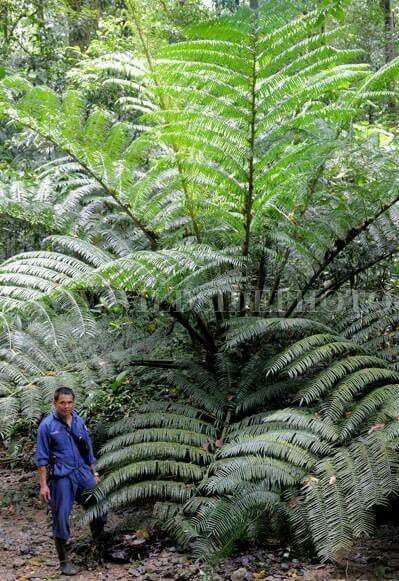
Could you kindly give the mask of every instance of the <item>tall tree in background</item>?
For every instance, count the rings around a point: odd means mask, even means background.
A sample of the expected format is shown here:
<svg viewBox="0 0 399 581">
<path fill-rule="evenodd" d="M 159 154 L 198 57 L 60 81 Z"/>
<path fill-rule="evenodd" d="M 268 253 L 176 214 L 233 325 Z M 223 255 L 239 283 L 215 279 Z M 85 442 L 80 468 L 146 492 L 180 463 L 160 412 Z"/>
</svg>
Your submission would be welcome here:
<svg viewBox="0 0 399 581">
<path fill-rule="evenodd" d="M 394 59 L 396 55 L 395 44 L 395 26 L 394 15 L 392 7 L 392 0 L 381 0 L 381 4 L 384 14 L 384 22 L 385 44 L 385 60 L 387 64 Z"/>
<path fill-rule="evenodd" d="M 394 59 L 396 55 L 395 23 L 394 14 L 392 6 L 392 0 L 381 0 L 381 4 L 384 16 L 384 36 L 385 58 L 386 65 Z M 391 113 L 394 113 L 396 108 L 396 99 L 392 95 L 388 102 L 388 106 Z M 391 87 L 393 91 L 395 87 Z"/>
</svg>

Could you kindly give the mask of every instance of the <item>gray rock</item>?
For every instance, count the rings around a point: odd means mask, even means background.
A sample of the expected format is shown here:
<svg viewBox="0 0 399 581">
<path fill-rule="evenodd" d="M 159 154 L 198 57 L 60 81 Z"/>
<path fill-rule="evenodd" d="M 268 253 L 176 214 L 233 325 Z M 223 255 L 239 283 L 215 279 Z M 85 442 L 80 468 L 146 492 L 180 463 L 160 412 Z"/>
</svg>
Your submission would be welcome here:
<svg viewBox="0 0 399 581">
<path fill-rule="evenodd" d="M 149 562 L 144 564 L 144 568 L 145 572 L 150 573 L 154 573 L 158 571 L 158 567 L 153 562 Z"/>
<path fill-rule="evenodd" d="M 251 578 L 253 576 L 251 575 L 250 575 L 245 567 L 242 567 L 231 573 L 231 581 L 243 581 Z"/>
<path fill-rule="evenodd" d="M 26 563 L 26 559 L 21 557 L 16 557 L 14 560 L 13 566 L 14 568 L 18 568 L 24 566 Z"/>
<path fill-rule="evenodd" d="M 54 560 L 46 560 L 44 564 L 47 566 L 52 567 L 57 567 L 58 565 L 58 561 Z"/>
<path fill-rule="evenodd" d="M 281 568 L 281 569 L 285 570 L 289 570 L 290 567 L 288 563 L 282 562 L 280 566 Z"/>
</svg>

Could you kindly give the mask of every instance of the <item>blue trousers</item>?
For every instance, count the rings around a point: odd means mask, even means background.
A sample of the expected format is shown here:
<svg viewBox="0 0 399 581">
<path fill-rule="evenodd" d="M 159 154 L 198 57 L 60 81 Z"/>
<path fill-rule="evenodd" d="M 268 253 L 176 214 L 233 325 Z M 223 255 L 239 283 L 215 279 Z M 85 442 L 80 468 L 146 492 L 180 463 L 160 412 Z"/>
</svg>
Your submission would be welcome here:
<svg viewBox="0 0 399 581">
<path fill-rule="evenodd" d="M 96 486 L 96 481 L 88 466 L 84 465 L 72 471 L 72 472 L 65 477 L 55 478 L 50 481 L 50 487 L 51 497 L 50 506 L 52 514 L 52 520 L 53 536 L 63 540 L 68 540 L 70 536 L 70 517 L 72 510 L 74 501 L 84 506 L 88 506 L 88 501 L 84 493 L 92 489 Z M 106 514 L 96 519 L 96 524 L 106 524 Z"/>
</svg>

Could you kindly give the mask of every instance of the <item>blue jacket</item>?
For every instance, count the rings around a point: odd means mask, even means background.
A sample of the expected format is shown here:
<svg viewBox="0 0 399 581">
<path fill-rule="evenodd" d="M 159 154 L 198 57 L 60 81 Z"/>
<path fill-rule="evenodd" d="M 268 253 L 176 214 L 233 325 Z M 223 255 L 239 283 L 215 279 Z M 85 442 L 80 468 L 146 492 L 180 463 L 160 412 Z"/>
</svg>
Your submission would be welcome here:
<svg viewBox="0 0 399 581">
<path fill-rule="evenodd" d="M 38 429 L 36 457 L 36 463 L 38 467 L 46 466 L 52 464 L 53 468 L 53 475 L 56 477 L 62 477 L 67 475 L 84 464 L 94 464 L 95 460 L 91 439 L 84 421 L 74 410 L 72 413 L 72 424 L 70 429 L 64 421 L 54 411 L 43 419 Z M 86 457 L 82 457 L 79 451 L 75 440 L 71 434 L 70 430 L 78 437 L 82 437 L 86 442 L 89 453 Z"/>
</svg>

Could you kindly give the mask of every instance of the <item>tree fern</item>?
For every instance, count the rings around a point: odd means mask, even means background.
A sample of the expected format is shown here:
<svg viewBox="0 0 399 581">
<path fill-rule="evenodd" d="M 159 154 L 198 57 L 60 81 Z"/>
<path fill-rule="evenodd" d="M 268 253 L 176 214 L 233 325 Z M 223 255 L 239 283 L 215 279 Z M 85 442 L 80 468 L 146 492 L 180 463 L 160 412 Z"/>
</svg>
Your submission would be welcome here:
<svg viewBox="0 0 399 581">
<path fill-rule="evenodd" d="M 144 411 L 112 428 L 113 438 L 104 447 L 101 466 L 108 474 L 98 492 L 99 505 L 87 514 L 89 519 L 107 506 L 122 506 L 138 498 L 158 500 L 156 515 L 164 514 L 166 530 L 173 532 L 178 522 L 183 529 L 177 535 L 183 544 L 189 542 L 196 554 L 209 557 L 221 553 L 239 537 L 250 533 L 250 523 L 255 519 L 274 518 L 275 513 L 289 523 L 302 518 L 301 530 L 306 527 L 306 538 L 313 542 L 321 558 L 333 558 L 338 551 L 348 546 L 353 537 L 371 531 L 373 506 L 386 501 L 397 485 L 396 464 L 388 443 L 371 435 L 366 440 L 356 437 L 373 427 L 382 410 L 398 403 L 398 387 L 389 383 L 394 375 L 382 359 L 360 354 L 346 359 L 338 350 L 333 350 L 338 373 L 331 373 L 333 380 L 326 394 L 320 391 L 315 408 L 293 407 L 272 411 L 273 397 L 279 404 L 292 398 L 299 387 L 301 401 L 309 383 L 314 391 L 318 382 L 327 389 L 325 382 L 330 362 L 325 361 L 327 372 L 320 372 L 320 360 L 313 360 L 314 378 L 308 376 L 312 368 L 297 366 L 299 379 L 291 379 L 287 371 L 314 345 L 326 342 L 348 344 L 347 339 L 331 334 L 304 337 L 283 351 L 284 366 L 275 366 L 273 376 L 266 376 L 267 364 L 258 369 L 260 379 L 263 375 L 264 388 L 255 380 L 240 390 L 240 368 L 225 362 L 231 373 L 225 375 L 218 366 L 215 377 L 226 378 L 217 388 L 220 403 L 225 402 L 222 408 L 214 403 L 219 412 L 213 417 L 209 406 L 195 408 L 163 403 L 164 413 L 158 413 L 163 408 L 147 406 Z M 356 385 L 356 391 L 364 396 L 355 402 L 351 414 L 337 413 L 333 398 L 338 398 L 344 382 L 350 383 L 362 365 L 362 382 Z M 180 487 L 183 480 L 189 487 L 190 499 L 178 510 L 176 494 L 162 488 L 165 475 Z M 195 376 L 187 375 L 180 387 L 190 398 L 192 382 L 201 385 L 200 377 L 209 373 L 198 368 Z M 336 523 L 336 532 L 324 536 L 317 521 L 323 521 L 323 513 L 328 514 L 329 527 Z M 293 510 L 291 501 L 285 495 L 287 490 L 297 491 L 300 507 Z M 348 462 L 354 463 L 353 488 L 346 483 Z M 156 491 L 148 478 L 150 473 L 162 481 Z M 359 496 L 347 515 L 346 508 L 352 501 L 352 494 Z M 372 362 L 379 363 L 378 374 L 368 367 Z M 393 417 L 386 412 L 385 420 L 388 427 Z M 275 365 L 279 360 L 276 354 L 270 359 Z M 374 475 L 371 483 L 367 474 L 370 469 Z M 205 392 L 211 378 L 200 388 Z M 168 502 L 163 511 L 159 503 Z M 221 527 L 214 527 L 217 519 Z M 347 447 L 339 448 L 342 441 Z M 355 352 L 359 347 L 352 343 Z M 172 511 L 170 501 L 176 506 Z M 230 379 L 236 387 L 229 385 Z"/>
<path fill-rule="evenodd" d="M 363 172 L 363 190 L 351 179 L 356 166 L 362 166 L 370 143 L 354 134 L 366 98 L 376 100 L 384 93 L 383 85 L 397 70 L 397 61 L 372 75 L 356 51 L 338 49 L 334 41 L 345 30 L 333 29 L 321 33 L 318 13 L 298 14 L 292 3 L 267 2 L 258 10 L 241 9 L 235 16 L 191 28 L 185 41 L 162 48 L 154 58 L 148 52 L 145 65 L 119 55 L 113 63 L 97 62 L 93 66 L 125 77 L 108 79 L 125 90 L 125 104 L 134 114 L 130 122 L 119 123 L 111 113 L 88 108 L 81 92 L 69 91 L 63 96 L 19 79 L 5 78 L 1 84 L 1 111 L 10 121 L 52 144 L 54 158 L 38 175 L 53 183 L 59 232 L 47 241 L 52 249 L 19 255 L 0 266 L 0 294 L 3 310 L 69 301 L 76 308 L 78 292 L 97 293 L 103 288 L 116 303 L 122 295 L 130 308 L 141 298 L 168 318 L 171 334 L 178 328 L 186 359 L 177 358 L 169 345 L 170 358 L 152 359 L 145 350 L 135 349 L 128 365 L 168 369 L 168 381 L 178 392 L 182 403 L 151 403 L 113 427 L 99 463 L 106 475 L 96 492 L 98 503 L 85 515 L 88 520 L 105 509 L 152 501 L 167 530 L 198 555 L 210 557 L 231 547 L 237 538 L 251 535 L 253 521 L 284 519 L 298 527 L 323 558 L 331 558 L 354 537 L 370 531 L 370 509 L 396 491 L 397 469 L 393 456 L 398 376 L 383 349 L 374 350 L 381 328 L 372 315 L 365 327 L 352 316 L 348 326 L 326 312 L 328 297 L 390 258 L 397 250 L 396 154 L 378 147 L 371 170 Z M 19 348 L 7 348 L 0 363 L 1 406 L 9 415 L 18 405 L 24 414 L 37 418 L 43 391 L 46 398 L 59 380 L 95 385 L 101 373 L 96 358 L 100 353 L 108 375 L 115 371 L 111 348 L 91 338 L 92 352 L 70 349 L 71 335 L 59 319 L 53 328 L 54 344 L 34 336 L 31 347 L 23 352 L 25 330 L 6 334 Z M 280 303 L 282 289 L 289 289 L 287 304 Z M 397 321 L 392 315 L 384 329 L 391 331 Z M 313 292 L 314 307 L 305 304 Z"/>
</svg>

